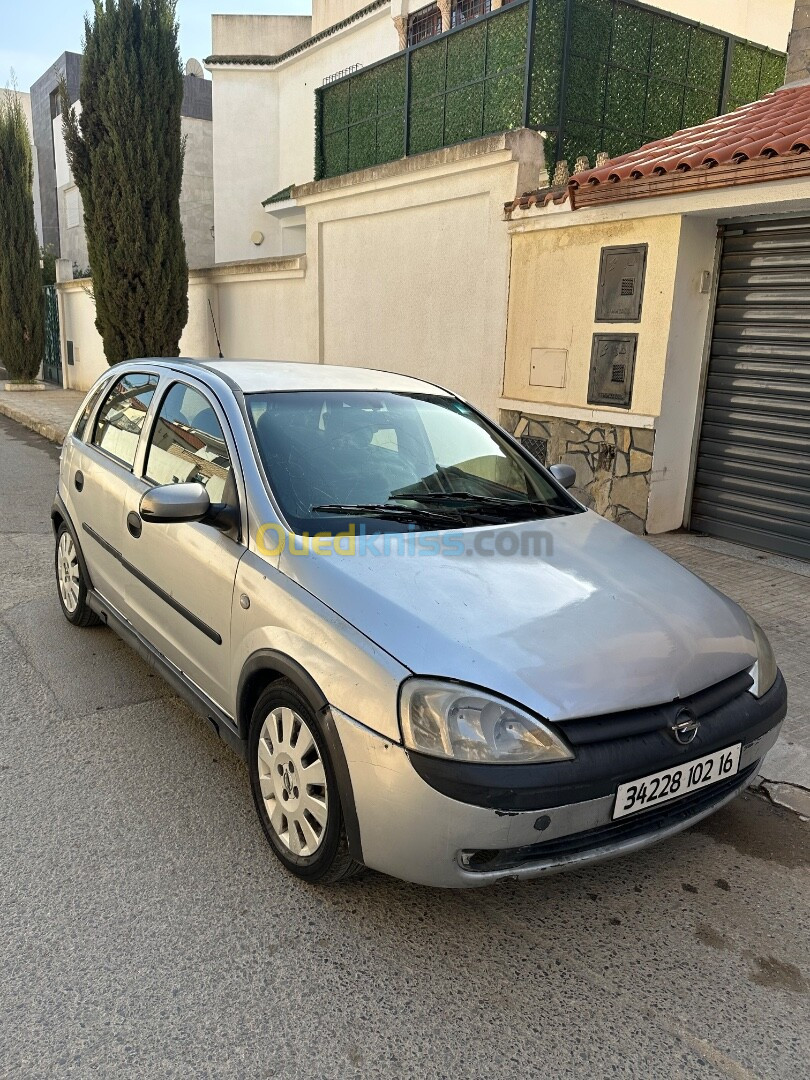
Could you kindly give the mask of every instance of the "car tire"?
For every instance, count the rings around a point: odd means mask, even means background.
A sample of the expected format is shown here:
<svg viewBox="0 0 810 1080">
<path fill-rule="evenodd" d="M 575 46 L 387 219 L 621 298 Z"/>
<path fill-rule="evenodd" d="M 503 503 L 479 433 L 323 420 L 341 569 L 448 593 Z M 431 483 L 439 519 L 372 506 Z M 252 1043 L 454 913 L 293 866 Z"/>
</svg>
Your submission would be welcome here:
<svg viewBox="0 0 810 1080">
<path fill-rule="evenodd" d="M 349 853 L 342 808 L 334 769 L 322 728 L 315 712 L 294 684 L 285 678 L 269 685 L 259 698 L 252 714 L 248 742 L 248 765 L 254 803 L 267 839 L 276 856 L 288 871 L 311 883 L 328 883 L 346 880 L 364 869 Z"/>
<path fill-rule="evenodd" d="M 93 610 L 87 605 L 87 587 L 78 556 L 78 551 L 72 533 L 63 522 L 57 531 L 55 549 L 55 569 L 59 602 L 65 617 L 73 626 L 84 627 L 99 625 L 101 621 Z"/>
</svg>

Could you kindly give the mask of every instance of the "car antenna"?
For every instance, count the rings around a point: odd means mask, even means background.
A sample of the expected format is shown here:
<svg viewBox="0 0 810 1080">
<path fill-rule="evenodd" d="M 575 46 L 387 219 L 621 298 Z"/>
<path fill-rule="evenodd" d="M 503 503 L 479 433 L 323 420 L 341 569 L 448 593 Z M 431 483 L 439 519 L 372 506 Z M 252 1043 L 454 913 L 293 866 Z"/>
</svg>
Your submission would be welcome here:
<svg viewBox="0 0 810 1080">
<path fill-rule="evenodd" d="M 209 297 L 208 304 L 218 348 L 218 359 L 224 359 L 219 338 L 215 319 L 210 299 Z"/>
</svg>

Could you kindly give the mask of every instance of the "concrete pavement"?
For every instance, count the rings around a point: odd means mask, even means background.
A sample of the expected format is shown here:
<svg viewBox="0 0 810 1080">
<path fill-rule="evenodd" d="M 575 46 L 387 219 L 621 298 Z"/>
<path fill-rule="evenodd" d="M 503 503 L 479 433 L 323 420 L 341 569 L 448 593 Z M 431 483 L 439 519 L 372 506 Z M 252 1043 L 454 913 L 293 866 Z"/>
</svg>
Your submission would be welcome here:
<svg viewBox="0 0 810 1080">
<path fill-rule="evenodd" d="M 40 392 L 14 391 L 4 390 L 0 384 L 0 413 L 60 445 L 64 440 L 71 422 L 85 396 L 83 392 L 50 387 Z"/>
<path fill-rule="evenodd" d="M 62 618 L 55 595 L 48 511 L 56 477 L 56 448 L 0 418 L 0 867 L 0 1076 L 11 1078 L 364 1078 L 664 1077 L 786 1080 L 804 1075 L 810 1054 L 810 945 L 808 941 L 810 832 L 798 817 L 749 794 L 696 828 L 646 853 L 536 883 L 469 893 L 434 892 L 370 874 L 343 886 L 317 889 L 288 878 L 268 850 L 252 808 L 244 765 L 107 629 L 75 630 Z"/>
<path fill-rule="evenodd" d="M 765 761 L 759 782 L 769 798 L 810 818 L 810 563 L 779 556 L 704 536 L 678 532 L 646 539 L 742 605 L 760 624 L 768 636 L 787 682 L 789 696 L 788 713 L 777 743 Z"/>
</svg>

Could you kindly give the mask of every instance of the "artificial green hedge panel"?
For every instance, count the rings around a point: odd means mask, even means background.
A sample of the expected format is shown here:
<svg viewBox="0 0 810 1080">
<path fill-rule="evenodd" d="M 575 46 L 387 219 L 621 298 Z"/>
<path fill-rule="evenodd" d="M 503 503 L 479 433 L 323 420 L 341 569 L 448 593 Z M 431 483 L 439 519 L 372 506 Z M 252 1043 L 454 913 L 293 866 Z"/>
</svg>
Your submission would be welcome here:
<svg viewBox="0 0 810 1080">
<path fill-rule="evenodd" d="M 583 154 L 592 162 L 601 150 L 614 157 L 759 98 L 783 84 L 786 56 L 626 0 L 534 0 L 534 34 L 528 86 L 528 125 L 546 132 L 546 157 L 550 172 L 559 156 L 572 164 Z M 406 59 L 404 53 L 316 91 L 316 176 L 321 179 L 523 125 L 528 24 L 533 5 L 523 0 L 410 49 L 410 95 L 406 86 Z M 410 101 L 406 147 L 405 102 Z M 728 101 L 722 101 L 728 64 Z"/>
<path fill-rule="evenodd" d="M 513 129 L 522 125 L 528 10 L 528 4 L 522 4 L 492 18 L 473 23 L 456 33 L 414 50 L 411 55 L 410 135 L 408 153 L 414 154 L 439 148 L 494 132 Z"/>
<path fill-rule="evenodd" d="M 530 87 L 529 121 L 532 127 L 550 130 L 556 129 L 558 125 L 565 32 L 565 0 L 536 0 L 534 38 Z"/>
<path fill-rule="evenodd" d="M 772 52 L 749 43 L 736 42 L 733 48 L 729 86 L 729 96 L 725 111 L 729 111 L 755 100 L 779 88 L 784 82 L 786 66 L 786 58 L 781 54 Z"/>
<path fill-rule="evenodd" d="M 439 148 L 444 144 L 444 120 L 447 56 L 447 40 L 443 39 L 413 51 L 411 58 L 411 90 L 409 123 L 410 127 L 410 139 L 408 153 L 415 154 Z"/>
<path fill-rule="evenodd" d="M 319 129 L 320 153 L 316 150 L 316 178 L 329 177 L 396 159 L 404 154 L 405 62 L 401 55 L 391 60 L 317 91 L 319 106 L 316 110 L 316 125 Z"/>
<path fill-rule="evenodd" d="M 688 25 L 669 20 L 665 21 L 659 19 L 654 22 L 649 72 L 652 77 L 682 84 L 686 81 L 690 52 L 691 30 Z"/>
<path fill-rule="evenodd" d="M 682 127 L 702 122 L 720 111 L 726 44 L 725 36 L 622 0 L 574 0 L 559 153 L 572 165 L 578 156 L 586 155 L 591 163 L 600 149 L 614 156 L 634 150 L 645 142 L 667 136 Z M 532 80 L 538 75 L 536 63 Z"/>
</svg>

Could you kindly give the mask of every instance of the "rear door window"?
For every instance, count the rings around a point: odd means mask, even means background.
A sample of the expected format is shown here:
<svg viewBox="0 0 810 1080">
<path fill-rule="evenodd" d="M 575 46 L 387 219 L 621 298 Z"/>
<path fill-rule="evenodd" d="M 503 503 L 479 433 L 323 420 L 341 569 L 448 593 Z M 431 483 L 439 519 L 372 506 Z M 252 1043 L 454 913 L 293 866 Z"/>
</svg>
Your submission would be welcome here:
<svg viewBox="0 0 810 1080">
<path fill-rule="evenodd" d="M 122 377 L 116 382 L 103 404 L 97 418 L 92 443 L 125 465 L 131 470 L 134 464 L 138 443 L 150 403 L 158 384 L 158 375 L 142 373 L 131 373 Z"/>
</svg>

